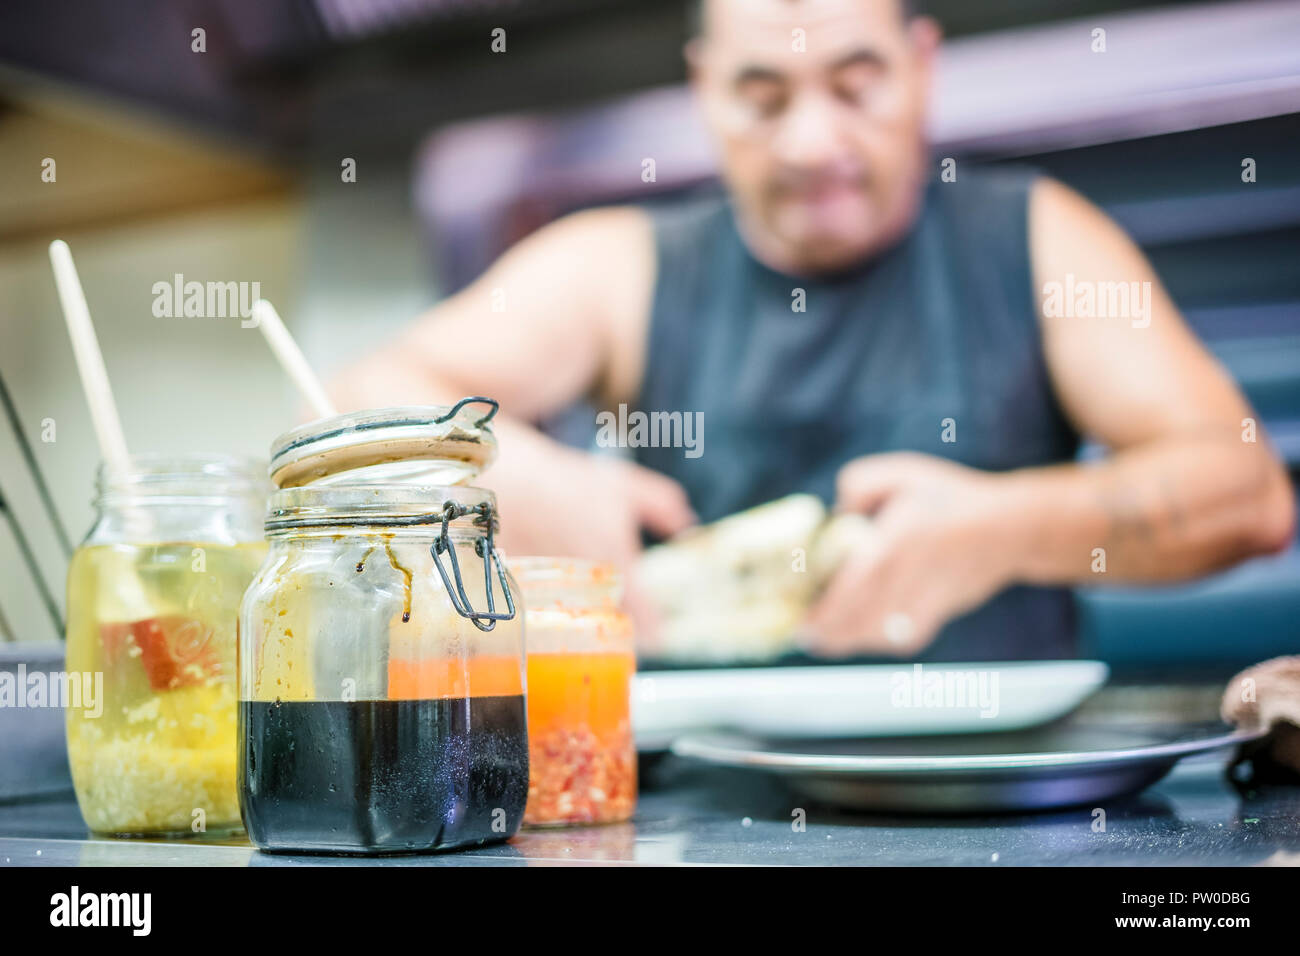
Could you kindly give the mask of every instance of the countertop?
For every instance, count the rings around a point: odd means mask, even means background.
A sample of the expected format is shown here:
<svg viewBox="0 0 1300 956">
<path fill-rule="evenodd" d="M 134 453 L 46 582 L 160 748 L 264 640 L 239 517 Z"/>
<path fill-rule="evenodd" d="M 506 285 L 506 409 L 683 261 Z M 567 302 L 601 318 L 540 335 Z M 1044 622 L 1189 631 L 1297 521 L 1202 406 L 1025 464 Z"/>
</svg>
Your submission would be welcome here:
<svg viewBox="0 0 1300 956">
<path fill-rule="evenodd" d="M 1029 814 L 946 817 L 861 814 L 807 805 L 773 778 L 741 772 L 716 770 L 671 757 L 656 758 L 645 765 L 643 794 L 634 822 L 600 827 L 525 831 L 506 844 L 455 853 L 371 858 L 273 855 L 257 852 L 243 840 L 163 842 L 100 839 L 88 835 L 71 795 L 0 805 L 0 865 L 148 866 L 153 865 L 249 866 L 354 865 L 422 866 L 611 864 L 924 865 L 1300 865 L 1300 786 L 1269 785 L 1242 787 L 1225 778 L 1226 753 L 1185 760 L 1165 779 L 1137 796 L 1106 802 L 1106 831 L 1096 831 L 1091 806 Z M 806 826 L 800 831 L 793 825 L 797 808 L 806 810 Z"/>
</svg>

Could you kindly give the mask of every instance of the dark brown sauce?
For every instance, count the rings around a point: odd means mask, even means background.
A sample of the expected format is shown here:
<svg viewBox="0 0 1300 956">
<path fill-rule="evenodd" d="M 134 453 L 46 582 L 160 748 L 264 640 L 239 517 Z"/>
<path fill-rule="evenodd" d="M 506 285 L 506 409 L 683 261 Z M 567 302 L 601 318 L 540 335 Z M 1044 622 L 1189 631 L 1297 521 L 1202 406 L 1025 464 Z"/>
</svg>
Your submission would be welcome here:
<svg viewBox="0 0 1300 956">
<path fill-rule="evenodd" d="M 408 700 L 355 701 L 242 701 L 239 706 L 241 807 L 251 842 L 264 850 L 375 853 L 448 849 L 506 840 L 521 824 L 528 790 L 529 764 L 524 700 L 523 696 Z"/>
</svg>

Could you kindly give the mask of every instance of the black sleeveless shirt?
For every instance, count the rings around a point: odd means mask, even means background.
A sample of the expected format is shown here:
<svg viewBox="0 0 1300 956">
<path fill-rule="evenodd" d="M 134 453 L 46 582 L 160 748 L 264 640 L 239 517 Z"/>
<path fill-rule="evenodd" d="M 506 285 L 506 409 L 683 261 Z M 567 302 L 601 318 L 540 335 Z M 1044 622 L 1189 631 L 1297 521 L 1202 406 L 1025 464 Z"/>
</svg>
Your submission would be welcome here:
<svg viewBox="0 0 1300 956">
<path fill-rule="evenodd" d="M 681 482 L 703 522 L 794 492 L 813 492 L 832 505 L 838 468 L 857 456 L 900 450 L 920 451 L 992 472 L 1072 460 L 1080 442 L 1053 395 L 1043 353 L 1031 279 L 1027 218 L 1031 170 L 962 170 L 954 183 L 930 182 L 916 224 L 898 244 L 855 271 L 825 279 L 786 276 L 753 259 L 738 233 L 729 202 L 716 195 L 647 206 L 654 224 L 658 259 L 644 380 L 637 407 L 643 411 L 703 412 L 703 453 L 692 459 L 680 448 L 637 448 L 636 460 Z M 1068 590 L 1014 587 L 948 625 L 920 660 L 986 660 L 1075 656 L 1073 601 Z M 792 309 L 801 294 L 805 312 Z"/>
</svg>

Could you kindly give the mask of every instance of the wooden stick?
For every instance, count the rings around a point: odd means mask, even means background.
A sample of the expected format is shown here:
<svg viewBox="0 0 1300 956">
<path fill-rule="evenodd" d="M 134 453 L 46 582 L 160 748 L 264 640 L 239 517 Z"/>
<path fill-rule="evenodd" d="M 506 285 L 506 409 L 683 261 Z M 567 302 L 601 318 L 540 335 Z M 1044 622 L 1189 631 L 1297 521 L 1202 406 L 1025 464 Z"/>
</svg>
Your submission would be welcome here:
<svg viewBox="0 0 1300 956">
<path fill-rule="evenodd" d="M 49 251 L 59 296 L 100 449 L 110 472 L 121 476 L 129 471 L 129 457 L 118 413 L 84 293 L 67 242 L 56 240 L 50 244 Z"/>
<path fill-rule="evenodd" d="M 271 350 L 285 371 L 319 418 L 334 417 L 337 412 L 319 379 L 309 365 L 301 350 L 283 323 L 275 308 L 266 299 L 260 299 L 252 305 L 252 313 Z"/>
</svg>

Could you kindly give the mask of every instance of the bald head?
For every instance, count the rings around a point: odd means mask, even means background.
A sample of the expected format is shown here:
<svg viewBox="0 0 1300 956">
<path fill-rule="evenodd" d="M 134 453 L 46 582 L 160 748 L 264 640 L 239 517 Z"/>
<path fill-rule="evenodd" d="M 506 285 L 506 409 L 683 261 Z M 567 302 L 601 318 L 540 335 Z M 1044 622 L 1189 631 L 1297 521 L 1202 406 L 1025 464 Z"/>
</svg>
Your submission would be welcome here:
<svg viewBox="0 0 1300 956">
<path fill-rule="evenodd" d="M 719 0 L 690 0 L 687 10 L 688 20 L 688 29 L 691 36 L 697 36 L 706 32 L 708 28 L 708 8 Z M 901 20 L 909 20 L 923 14 L 920 0 L 891 0 L 898 9 Z M 816 0 L 782 0 L 792 5 L 816 6 Z"/>
</svg>

